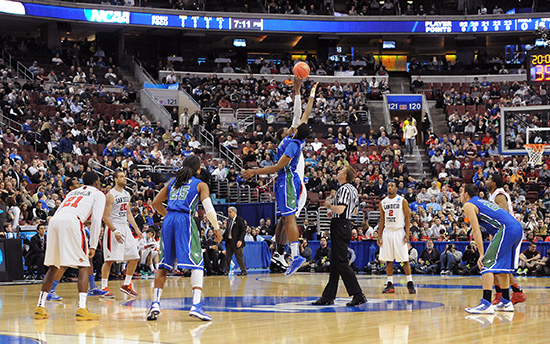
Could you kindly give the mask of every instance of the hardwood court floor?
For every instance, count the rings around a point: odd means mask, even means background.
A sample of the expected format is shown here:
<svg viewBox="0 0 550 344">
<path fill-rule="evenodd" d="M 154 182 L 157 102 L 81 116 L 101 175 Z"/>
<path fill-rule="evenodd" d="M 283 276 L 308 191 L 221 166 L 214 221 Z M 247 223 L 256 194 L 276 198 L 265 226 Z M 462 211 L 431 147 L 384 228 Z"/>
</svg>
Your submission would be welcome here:
<svg viewBox="0 0 550 344">
<path fill-rule="evenodd" d="M 9 335 L 21 338 L 10 343 L 118 343 L 122 344 L 139 343 L 294 343 L 298 344 L 337 343 L 523 343 L 548 343 L 550 339 L 550 278 L 521 278 L 520 283 L 529 299 L 525 303 L 517 305 L 515 313 L 468 317 L 463 308 L 477 305 L 481 296 L 480 277 L 414 276 L 418 289 L 418 295 L 407 295 L 404 275 L 394 276 L 397 289 L 396 295 L 381 295 L 385 277 L 379 276 L 359 275 L 359 281 L 370 302 L 353 310 L 343 304 L 349 300 L 341 284 L 336 306 L 317 308 L 308 304 L 319 296 L 328 278 L 326 274 L 297 274 L 288 278 L 281 274 L 253 273 L 245 277 L 206 277 L 203 295 L 206 309 L 215 319 L 210 324 L 187 316 L 191 292 L 189 278 L 169 278 L 163 293 L 162 312 L 157 322 L 146 322 L 145 314 L 151 300 L 153 280 L 134 280 L 135 287 L 140 296 L 137 300 L 128 302 L 129 298 L 118 290 L 121 281 L 110 282 L 110 287 L 117 299 L 107 301 L 92 297 L 88 298 L 88 309 L 102 315 L 99 322 L 76 322 L 74 316 L 77 300 L 76 283 L 63 283 L 58 286 L 57 293 L 65 298 L 63 302 L 48 302 L 49 320 L 34 321 L 33 316 L 40 285 L 0 286 L 0 343 L 8 342 Z"/>
</svg>

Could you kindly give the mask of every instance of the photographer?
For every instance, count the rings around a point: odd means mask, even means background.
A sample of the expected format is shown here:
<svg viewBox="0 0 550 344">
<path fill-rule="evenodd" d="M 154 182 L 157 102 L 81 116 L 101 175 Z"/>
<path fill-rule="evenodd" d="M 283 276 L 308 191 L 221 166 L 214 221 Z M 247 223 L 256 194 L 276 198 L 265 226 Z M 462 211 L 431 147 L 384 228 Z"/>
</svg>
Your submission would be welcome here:
<svg viewBox="0 0 550 344">
<path fill-rule="evenodd" d="M 418 273 L 427 274 L 434 274 L 438 272 L 440 263 L 440 259 L 441 255 L 440 251 L 434 248 L 434 244 L 432 239 L 428 239 L 426 248 L 420 253 L 418 260 L 418 264 L 416 270 Z"/>
<path fill-rule="evenodd" d="M 441 262 L 441 275 L 451 275 L 457 264 L 457 263 L 461 261 L 462 256 L 462 252 L 456 250 L 456 246 L 453 244 L 447 244 L 444 252 L 442 253 L 440 258 Z"/>
<path fill-rule="evenodd" d="M 478 275 L 480 272 L 477 262 L 478 262 L 480 256 L 477 245 L 473 240 L 466 248 L 461 261 L 467 263 L 460 266 L 462 275 Z"/>
<path fill-rule="evenodd" d="M 309 246 L 308 239 L 304 238 L 300 238 L 299 240 L 300 244 L 299 247 L 300 251 L 300 255 L 306 259 L 305 261 L 298 271 L 301 272 L 310 272 L 310 263 L 313 257 L 312 249 Z"/>
</svg>

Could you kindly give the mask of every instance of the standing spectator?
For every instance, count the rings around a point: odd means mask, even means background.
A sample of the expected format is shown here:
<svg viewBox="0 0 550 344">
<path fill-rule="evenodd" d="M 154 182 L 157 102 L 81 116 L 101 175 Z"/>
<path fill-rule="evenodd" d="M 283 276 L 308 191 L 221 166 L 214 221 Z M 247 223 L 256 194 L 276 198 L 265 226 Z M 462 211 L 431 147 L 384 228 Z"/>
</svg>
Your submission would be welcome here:
<svg viewBox="0 0 550 344">
<path fill-rule="evenodd" d="M 229 216 L 227 228 L 223 235 L 223 238 L 226 243 L 225 272 L 226 276 L 229 272 L 230 268 L 230 264 L 234 254 L 235 254 L 238 263 L 241 270 L 238 276 L 246 276 L 247 272 L 243 254 L 245 243 L 244 237 L 246 233 L 246 227 L 244 219 L 237 215 L 237 209 L 234 207 L 229 207 L 228 212 L 228 216 Z"/>
<path fill-rule="evenodd" d="M 195 110 L 194 114 L 189 118 L 189 124 L 191 127 L 192 132 L 193 136 L 198 137 L 199 137 L 200 131 L 200 126 L 203 125 L 203 120 L 202 116 L 199 111 L 200 110 Z"/>
<path fill-rule="evenodd" d="M 418 133 L 416 126 L 413 122 L 411 122 L 405 127 L 404 132 L 404 136 L 409 156 L 413 154 L 413 150 L 416 142 L 416 137 Z"/>
<path fill-rule="evenodd" d="M 72 135 L 70 132 L 67 132 L 64 138 L 60 140 L 58 147 L 59 151 L 59 153 L 61 153 L 63 159 L 65 159 L 68 161 L 72 161 L 73 143 L 71 139 Z"/>
</svg>

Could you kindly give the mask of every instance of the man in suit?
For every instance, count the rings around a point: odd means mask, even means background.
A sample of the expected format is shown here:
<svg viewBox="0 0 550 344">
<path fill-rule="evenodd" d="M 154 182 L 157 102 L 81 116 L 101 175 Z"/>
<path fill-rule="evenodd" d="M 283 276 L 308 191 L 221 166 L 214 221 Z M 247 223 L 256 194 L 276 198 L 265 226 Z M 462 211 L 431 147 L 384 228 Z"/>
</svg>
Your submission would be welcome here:
<svg viewBox="0 0 550 344">
<path fill-rule="evenodd" d="M 246 228 L 244 219 L 237 215 L 237 209 L 234 207 L 229 207 L 228 212 L 227 228 L 222 236 L 226 244 L 225 274 L 227 275 L 229 271 L 231 261 L 234 253 L 241 270 L 241 272 L 237 275 L 242 276 L 246 276 L 247 272 L 243 254 L 243 249 L 245 245 L 244 237 L 246 232 Z"/>
<path fill-rule="evenodd" d="M 29 259 L 30 266 L 34 265 L 38 267 L 38 275 L 41 276 L 45 275 L 46 269 L 44 263 L 46 244 L 46 224 L 40 223 L 37 227 L 37 234 L 32 237 L 30 241 L 30 247 L 28 255 Z"/>
</svg>

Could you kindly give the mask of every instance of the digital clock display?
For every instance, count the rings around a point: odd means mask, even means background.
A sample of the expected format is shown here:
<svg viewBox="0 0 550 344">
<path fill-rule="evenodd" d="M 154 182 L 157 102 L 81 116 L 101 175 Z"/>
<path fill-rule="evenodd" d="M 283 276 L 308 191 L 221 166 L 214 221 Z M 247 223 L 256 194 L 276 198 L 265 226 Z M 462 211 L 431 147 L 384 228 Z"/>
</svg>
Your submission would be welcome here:
<svg viewBox="0 0 550 344">
<path fill-rule="evenodd" d="M 544 49 L 546 50 L 541 50 L 531 51 L 528 55 L 528 81 L 532 84 L 550 83 L 550 50 Z"/>
</svg>

